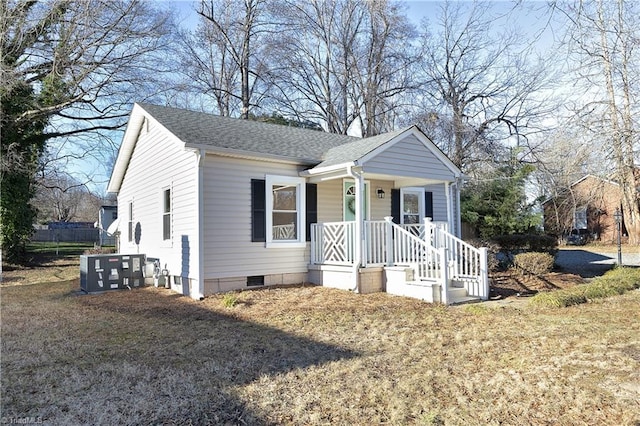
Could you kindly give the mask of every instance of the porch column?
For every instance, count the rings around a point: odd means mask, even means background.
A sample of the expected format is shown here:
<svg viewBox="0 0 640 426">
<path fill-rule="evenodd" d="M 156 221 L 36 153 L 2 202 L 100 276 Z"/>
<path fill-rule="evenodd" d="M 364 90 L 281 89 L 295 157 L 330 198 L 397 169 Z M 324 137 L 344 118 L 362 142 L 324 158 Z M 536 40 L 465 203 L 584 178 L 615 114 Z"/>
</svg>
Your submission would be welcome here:
<svg viewBox="0 0 640 426">
<path fill-rule="evenodd" d="M 352 291 L 360 293 L 359 276 L 359 269 L 362 264 L 363 242 L 364 238 L 363 237 L 364 226 L 363 222 L 364 218 L 363 210 L 364 206 L 364 181 L 361 169 L 356 169 L 352 167 L 348 167 L 347 172 L 355 181 L 355 202 L 354 245 L 354 254 L 352 276 L 354 286 Z"/>
<path fill-rule="evenodd" d="M 365 193 L 364 180 L 361 172 L 353 171 L 355 182 L 355 188 L 356 192 L 355 197 L 355 228 L 354 232 L 356 241 L 355 242 L 354 264 L 359 266 L 363 264 L 363 259 L 362 252 L 363 254 L 364 232 L 364 199 Z"/>
<path fill-rule="evenodd" d="M 447 221 L 449 229 L 449 230 L 453 230 L 454 229 L 452 221 L 452 208 L 451 191 L 451 187 L 450 182 L 445 182 L 445 193 L 447 209 Z M 452 232 L 454 235 L 456 234 Z"/>
<path fill-rule="evenodd" d="M 461 205 L 460 198 L 461 188 L 463 181 L 461 178 L 456 178 L 455 189 L 455 200 L 456 206 L 455 204 L 456 212 L 456 231 L 451 233 L 459 237 L 457 238 L 462 238 L 462 234 L 461 211 Z"/>
</svg>

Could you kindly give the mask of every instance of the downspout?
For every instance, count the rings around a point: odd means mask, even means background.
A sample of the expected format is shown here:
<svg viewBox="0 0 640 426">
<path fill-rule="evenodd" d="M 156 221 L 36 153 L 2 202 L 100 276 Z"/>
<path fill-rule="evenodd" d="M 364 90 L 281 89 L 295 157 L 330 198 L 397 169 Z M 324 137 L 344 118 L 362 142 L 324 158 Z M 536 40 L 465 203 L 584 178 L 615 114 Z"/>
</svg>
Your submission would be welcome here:
<svg viewBox="0 0 640 426">
<path fill-rule="evenodd" d="M 201 150 L 195 151 L 197 164 L 197 234 L 198 239 L 197 244 L 198 251 L 197 258 L 197 292 L 191 296 L 197 300 L 202 300 L 204 297 L 204 166 L 206 154 L 205 149 L 199 149 Z"/>
<path fill-rule="evenodd" d="M 355 187 L 356 191 L 355 198 L 355 219 L 354 240 L 354 257 L 352 271 L 353 286 L 352 291 L 359 293 L 360 291 L 360 283 L 359 270 L 362 264 L 362 237 L 363 203 L 364 183 L 362 179 L 361 171 L 359 172 L 354 171 L 352 166 L 347 166 L 347 174 L 355 180 Z"/>
</svg>

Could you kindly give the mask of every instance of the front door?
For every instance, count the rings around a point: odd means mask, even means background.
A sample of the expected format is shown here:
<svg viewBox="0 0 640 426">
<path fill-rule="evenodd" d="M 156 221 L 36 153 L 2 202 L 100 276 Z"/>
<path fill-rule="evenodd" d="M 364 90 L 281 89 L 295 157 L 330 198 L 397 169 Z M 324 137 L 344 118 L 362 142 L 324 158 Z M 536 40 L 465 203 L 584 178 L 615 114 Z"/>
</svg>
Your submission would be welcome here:
<svg viewBox="0 0 640 426">
<path fill-rule="evenodd" d="M 356 207 L 355 191 L 356 189 L 354 181 L 343 181 L 343 221 L 355 221 L 355 205 Z M 369 190 L 368 184 L 369 183 L 365 182 L 364 187 L 365 197 L 363 198 L 364 204 L 364 219 L 368 219 L 369 215 L 368 208 L 369 202 L 368 198 Z"/>
</svg>

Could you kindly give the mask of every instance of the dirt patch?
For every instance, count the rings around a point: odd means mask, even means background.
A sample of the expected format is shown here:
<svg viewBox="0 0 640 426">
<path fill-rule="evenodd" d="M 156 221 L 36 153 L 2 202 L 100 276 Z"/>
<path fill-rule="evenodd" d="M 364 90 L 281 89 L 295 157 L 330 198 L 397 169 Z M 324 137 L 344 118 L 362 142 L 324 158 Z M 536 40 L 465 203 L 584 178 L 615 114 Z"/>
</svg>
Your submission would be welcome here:
<svg viewBox="0 0 640 426">
<path fill-rule="evenodd" d="M 524 297 L 531 296 L 539 292 L 550 291 L 566 288 L 585 283 L 585 279 L 579 275 L 570 273 L 558 272 L 553 272 L 539 276 L 524 274 L 516 270 L 507 270 L 509 271 L 494 272 L 490 274 L 490 295 L 492 299 L 496 299 L 512 297 Z"/>
</svg>

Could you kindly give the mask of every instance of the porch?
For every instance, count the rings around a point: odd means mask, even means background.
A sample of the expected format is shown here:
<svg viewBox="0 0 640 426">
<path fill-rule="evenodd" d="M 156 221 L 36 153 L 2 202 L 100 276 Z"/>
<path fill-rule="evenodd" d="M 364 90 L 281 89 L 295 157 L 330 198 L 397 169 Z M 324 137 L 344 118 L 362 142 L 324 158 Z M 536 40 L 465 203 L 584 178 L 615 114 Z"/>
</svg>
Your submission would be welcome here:
<svg viewBox="0 0 640 426">
<path fill-rule="evenodd" d="M 309 270 L 309 278 L 313 283 L 365 293 L 384 291 L 393 294 L 417 298 L 434 303 L 452 304 L 486 300 L 489 294 L 487 260 L 487 250 L 483 248 L 477 249 L 448 232 L 448 222 L 432 222 L 428 217 L 420 224 L 395 224 L 390 216 L 382 220 L 364 220 L 360 228 L 355 221 L 316 223 L 311 225 L 311 254 Z"/>
</svg>

